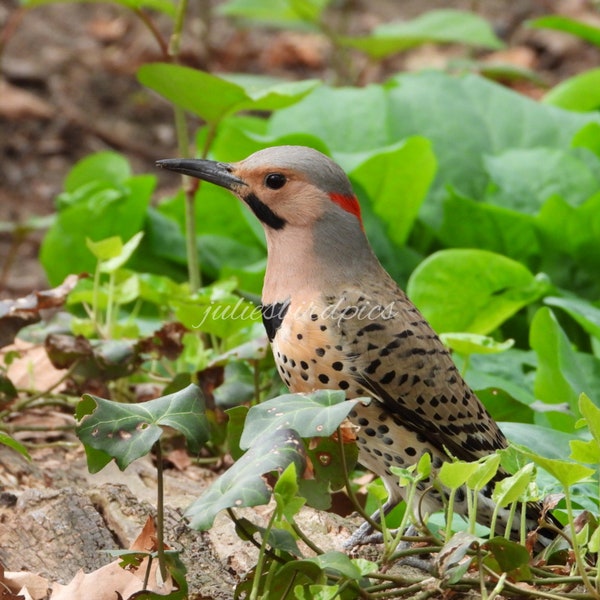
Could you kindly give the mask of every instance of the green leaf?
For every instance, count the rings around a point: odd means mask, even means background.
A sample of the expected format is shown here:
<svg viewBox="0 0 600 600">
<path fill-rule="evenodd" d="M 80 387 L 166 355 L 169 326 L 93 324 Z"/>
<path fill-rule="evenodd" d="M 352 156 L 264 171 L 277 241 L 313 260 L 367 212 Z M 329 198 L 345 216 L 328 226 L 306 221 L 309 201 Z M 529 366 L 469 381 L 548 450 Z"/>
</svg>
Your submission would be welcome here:
<svg viewBox="0 0 600 600">
<path fill-rule="evenodd" d="M 242 540 L 247 540 L 254 538 L 254 534 L 259 533 L 264 540 L 266 532 L 267 542 L 271 548 L 286 552 L 296 556 L 302 556 L 295 539 L 290 531 L 276 527 L 272 527 L 268 532 L 266 528 L 257 525 L 245 518 L 241 518 L 236 524 L 236 532 Z"/>
<path fill-rule="evenodd" d="M 138 9 L 149 9 L 161 12 L 174 18 L 176 13 L 174 3 L 169 0 L 113 0 L 114 4 L 122 6 L 133 10 Z M 32 8 L 49 4 L 62 3 L 82 3 L 101 2 L 104 0 L 21 0 L 21 4 L 26 7 Z"/>
<path fill-rule="evenodd" d="M 361 400 L 346 400 L 344 391 L 318 390 L 309 394 L 286 394 L 252 407 L 249 411 L 240 444 L 241 448 L 248 448 L 259 438 L 282 429 L 294 429 L 302 438 L 331 436 L 352 409 Z"/>
<path fill-rule="evenodd" d="M 585 331 L 596 338 L 600 339 L 600 309 L 587 301 L 579 298 L 545 297 L 544 303 L 554 307 L 558 307 L 564 310 L 576 321 L 582 326 Z"/>
<path fill-rule="evenodd" d="M 477 472 L 480 465 L 476 462 L 453 461 L 455 462 L 444 462 L 441 467 L 438 473 L 438 478 L 443 485 L 451 489 L 456 489 L 465 484 L 472 475 Z"/>
<path fill-rule="evenodd" d="M 64 181 L 64 188 L 66 192 L 73 193 L 79 188 L 93 181 L 100 181 L 109 183 L 114 186 L 124 184 L 131 176 L 131 169 L 127 160 L 123 155 L 113 152 L 99 152 L 85 157 L 78 162 L 69 172 Z"/>
<path fill-rule="evenodd" d="M 131 257 L 139 245 L 144 235 L 144 232 L 138 232 L 129 239 L 122 247 L 120 251 L 117 255 L 111 257 L 100 265 L 101 272 L 108 273 L 112 273 L 124 265 Z"/>
<path fill-rule="evenodd" d="M 246 74 L 225 74 L 222 78 L 242 87 L 249 98 L 235 110 L 273 111 L 293 104 L 303 98 L 320 85 L 320 81 L 315 79 L 308 79 L 300 81 L 288 81 L 272 77 Z"/>
<path fill-rule="evenodd" d="M 225 78 L 187 67 L 165 63 L 154 63 L 141 66 L 137 74 L 140 82 L 163 96 L 175 104 L 199 116 L 209 123 L 215 125 L 228 114 L 241 110 L 272 110 L 293 104 L 318 85 L 318 81 L 288 82 L 278 81 L 274 84 L 272 79 L 268 79 L 249 76 L 229 76 Z M 236 80 L 244 85 L 239 85 Z"/>
<path fill-rule="evenodd" d="M 531 572 L 529 566 L 529 562 L 531 558 L 528 550 L 523 546 L 515 542 L 506 539 L 502 537 L 495 537 L 485 542 L 484 547 L 490 550 L 499 568 L 498 573 L 508 573 L 511 577 L 517 581 L 521 581 L 531 579 Z"/>
<path fill-rule="evenodd" d="M 516 448 L 518 452 L 522 454 L 529 459 L 548 472 L 566 488 L 571 486 L 590 477 L 595 474 L 595 470 L 573 462 L 547 458 L 534 453 L 524 448 Z"/>
<path fill-rule="evenodd" d="M 381 58 L 426 43 L 457 43 L 494 49 L 502 48 L 503 44 L 494 33 L 490 25 L 485 20 L 471 12 L 448 9 L 429 10 L 418 17 L 409 21 L 387 23 L 376 28 L 370 36 L 359 38 L 341 37 L 342 44 L 357 48 L 376 58 Z"/>
<path fill-rule="evenodd" d="M 404 245 L 435 175 L 436 160 L 428 140 L 418 137 L 413 137 L 371 155 L 350 173 L 350 178 L 361 186 L 371 200 L 374 212 L 388 224 L 388 237 L 399 246 Z"/>
<path fill-rule="evenodd" d="M 137 75 L 140 83 L 152 89 L 175 104 L 199 116 L 209 123 L 216 123 L 248 98 L 243 88 L 220 77 L 195 69 L 179 65 L 163 63 L 145 64 L 139 69 Z"/>
<path fill-rule="evenodd" d="M 496 187 L 485 196 L 488 202 L 532 215 L 536 214 L 546 200 L 552 196 L 559 196 L 574 206 L 579 206 L 596 193 L 600 184 L 600 159 L 591 154 L 575 148 L 564 149 L 554 148 L 533 148 L 529 149 L 512 149 L 498 155 L 484 158 L 486 169 L 490 175 L 491 180 Z"/>
<path fill-rule="evenodd" d="M 161 427 L 168 426 L 178 431 L 184 435 L 192 452 L 197 452 L 202 444 L 208 440 L 209 436 L 208 424 L 203 414 L 204 406 L 199 387 L 193 384 L 180 391 L 158 399 L 138 404 L 123 404 L 100 398 L 86 393 L 77 408 L 77 417 L 79 421 L 76 431 L 83 443 L 97 450 L 101 450 L 113 457 L 121 470 L 125 469 L 130 463 L 151 451 L 153 445 L 162 435 Z"/>
<path fill-rule="evenodd" d="M 542 102 L 569 110 L 585 112 L 596 110 L 600 107 L 600 69 L 593 69 L 562 81 L 551 90 L 543 97 Z M 600 35 L 600 28 L 598 31 Z"/>
<path fill-rule="evenodd" d="M 595 45 L 600 46 L 600 28 L 594 26 L 571 18 L 557 15 L 551 15 L 528 21 L 529 26 L 535 28 L 547 28 L 572 34 Z"/>
<path fill-rule="evenodd" d="M 4 432 L 0 431 L 0 443 L 11 448 L 19 453 L 23 456 L 28 460 L 31 461 L 31 457 L 26 447 L 22 444 Z"/>
<path fill-rule="evenodd" d="M 219 13 L 227 16 L 240 18 L 276 27 L 308 29 L 318 31 L 318 25 L 323 11 L 331 2 L 331 0 L 272 0 L 267 4 L 262 0 L 230 0 L 218 7 Z"/>
<path fill-rule="evenodd" d="M 585 422 L 597 445 L 600 445 L 600 410 L 590 399 L 585 393 L 582 393 L 579 398 L 578 407 L 579 405 L 579 410 L 585 420 Z"/>
<path fill-rule="evenodd" d="M 580 393 L 586 390 L 586 380 L 569 340 L 557 321 L 553 312 L 546 306 L 537 311 L 532 321 L 530 331 L 530 346 L 536 351 L 538 358 L 538 367 L 535 378 L 534 390 L 536 397 L 549 404 L 567 403 L 575 415 L 578 409 L 578 400 Z M 556 428 L 564 431 L 572 425 L 572 419 L 565 419 L 565 414 L 551 421 Z"/>
<path fill-rule="evenodd" d="M 282 472 L 291 462 L 295 462 L 298 473 L 304 471 L 304 449 L 301 441 L 293 430 L 278 430 L 271 434 L 259 436 L 250 449 L 227 471 L 212 484 L 205 494 L 193 503 L 186 513 L 193 527 L 200 530 L 210 529 L 216 516 L 221 510 L 232 507 L 248 507 L 268 503 L 270 494 L 262 475 L 274 471 Z"/>
<path fill-rule="evenodd" d="M 538 279 L 523 265 L 506 257 L 488 251 L 464 249 L 452 249 L 438 252 L 425 259 L 411 275 L 407 288 L 407 294 L 423 313 L 437 332 L 468 332 L 482 334 L 489 334 L 520 309 L 539 298 L 546 287 L 544 281 Z"/>
<path fill-rule="evenodd" d="M 469 488 L 478 491 L 482 490 L 485 485 L 490 481 L 491 481 L 496 474 L 500 465 L 501 458 L 499 454 L 492 454 L 479 461 L 477 470 L 472 473 L 468 478 L 466 483 Z"/>
<path fill-rule="evenodd" d="M 497 205 L 485 203 L 463 196 L 452 188 L 447 193 L 442 205 L 443 219 L 438 233 L 442 242 L 449 247 L 477 248 L 492 251 L 527 264 L 531 264 L 532 259 L 540 254 L 540 246 L 534 218 L 530 215 Z"/>
<path fill-rule="evenodd" d="M 94 181 L 79 187 L 63 205 L 43 241 L 40 253 L 40 260 L 51 283 L 57 286 L 69 273 L 94 272 L 97 262 L 86 246 L 86 238 L 96 241 L 115 236 L 128 240 L 143 229 L 150 199 L 156 180 L 153 176 L 133 176 L 124 183 L 116 185 Z"/>
<path fill-rule="evenodd" d="M 113 236 L 96 242 L 86 237 L 86 245 L 95 257 L 100 260 L 106 260 L 118 256 L 122 250 L 123 246 L 121 238 L 117 236 Z"/>
<path fill-rule="evenodd" d="M 491 337 L 477 334 L 467 333 L 445 333 L 440 335 L 440 338 L 445 345 L 455 352 L 462 355 L 481 354 L 494 354 L 506 351 L 514 345 L 514 340 L 510 339 L 500 342 Z"/>
<path fill-rule="evenodd" d="M 496 483 L 492 496 L 492 500 L 501 507 L 505 507 L 514 502 L 519 501 L 529 486 L 535 478 L 534 463 L 527 463 L 518 472 L 513 475 L 504 478 Z"/>
<path fill-rule="evenodd" d="M 570 458 L 575 461 L 590 464 L 600 464 L 600 446 L 596 440 L 589 440 L 585 441 L 581 440 L 570 440 L 571 452 Z"/>
</svg>

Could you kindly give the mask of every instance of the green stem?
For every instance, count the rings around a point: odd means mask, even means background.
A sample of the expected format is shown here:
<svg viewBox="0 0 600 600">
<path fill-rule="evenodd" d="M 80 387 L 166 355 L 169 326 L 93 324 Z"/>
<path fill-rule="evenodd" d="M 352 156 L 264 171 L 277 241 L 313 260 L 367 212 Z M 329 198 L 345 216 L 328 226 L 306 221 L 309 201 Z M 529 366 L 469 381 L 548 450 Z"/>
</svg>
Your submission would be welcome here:
<svg viewBox="0 0 600 600">
<path fill-rule="evenodd" d="M 143 586 L 142 590 L 147 590 L 150 576 L 151 568 L 153 560 L 153 557 L 150 553 L 148 556 L 148 564 L 145 573 L 143 582 Z"/>
<path fill-rule="evenodd" d="M 169 50 L 168 46 L 161 33 L 147 13 L 141 9 L 136 7 L 132 9 L 133 11 L 140 19 L 150 32 L 157 42 L 164 57 L 168 60 L 169 56 Z"/>
<path fill-rule="evenodd" d="M 376 530 L 381 531 L 381 525 L 371 518 L 366 512 L 360 504 L 357 499 L 352 488 L 349 476 L 345 452 L 344 451 L 344 445 L 341 428 L 338 426 L 337 431 L 338 444 L 340 448 L 340 458 L 341 462 L 345 488 L 351 503 L 357 512 Z"/>
<path fill-rule="evenodd" d="M 273 511 L 266 528 L 264 532 L 257 563 L 255 570 L 255 574 L 249 600 L 258 600 L 260 583 L 261 578 L 265 564 L 265 559 L 268 543 L 267 541 L 275 520 L 277 511 Z"/>
<path fill-rule="evenodd" d="M 567 511 L 572 548 L 575 556 L 576 565 L 582 580 L 584 587 L 589 591 L 593 598 L 600 598 L 600 596 L 589 578 L 585 568 L 585 564 L 582 556 L 580 546 L 576 538 L 576 533 L 572 505 L 569 488 L 565 485 L 565 502 Z"/>
<path fill-rule="evenodd" d="M 113 338 L 113 326 L 114 314 L 113 316 L 115 305 L 114 297 L 115 279 L 115 273 L 114 271 L 110 273 L 109 280 L 108 294 L 106 314 L 105 325 L 105 337 L 109 338 Z"/>
<path fill-rule="evenodd" d="M 167 575 L 167 571 L 164 544 L 164 494 L 163 471 L 162 448 L 161 450 L 160 441 L 157 441 L 154 446 L 157 470 L 157 553 L 162 581 L 166 581 Z"/>
</svg>

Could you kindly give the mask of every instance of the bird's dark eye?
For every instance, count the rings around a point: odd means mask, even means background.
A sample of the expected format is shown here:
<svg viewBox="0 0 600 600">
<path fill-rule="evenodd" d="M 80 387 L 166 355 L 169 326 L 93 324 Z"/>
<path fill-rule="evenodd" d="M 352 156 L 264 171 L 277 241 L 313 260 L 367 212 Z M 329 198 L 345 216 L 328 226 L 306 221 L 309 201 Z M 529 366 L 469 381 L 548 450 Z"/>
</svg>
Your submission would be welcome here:
<svg viewBox="0 0 600 600">
<path fill-rule="evenodd" d="M 265 184 L 268 188 L 276 190 L 281 188 L 285 185 L 286 181 L 286 177 L 280 173 L 269 173 L 265 178 Z"/>
</svg>

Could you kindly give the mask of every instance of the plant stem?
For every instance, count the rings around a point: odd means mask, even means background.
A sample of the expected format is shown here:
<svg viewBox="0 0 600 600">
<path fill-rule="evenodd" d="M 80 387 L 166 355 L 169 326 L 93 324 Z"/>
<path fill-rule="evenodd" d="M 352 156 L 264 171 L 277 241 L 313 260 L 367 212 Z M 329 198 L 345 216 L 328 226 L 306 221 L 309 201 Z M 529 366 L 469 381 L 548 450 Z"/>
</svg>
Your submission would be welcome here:
<svg viewBox="0 0 600 600">
<path fill-rule="evenodd" d="M 275 520 L 277 511 L 273 511 L 266 528 L 264 532 L 257 563 L 255 570 L 255 574 L 249 600 L 258 600 L 259 596 L 259 592 L 260 580 L 264 569 L 266 552 L 268 543 L 267 541 Z"/>
<path fill-rule="evenodd" d="M 162 581 L 166 581 L 167 573 L 164 545 L 164 495 L 162 448 L 158 440 L 154 445 L 154 449 L 156 458 L 157 478 L 157 523 L 156 527 L 157 531 L 157 553 Z"/>
<path fill-rule="evenodd" d="M 156 26 L 152 20 L 146 12 L 139 8 L 135 7 L 132 10 L 140 19 L 150 32 L 157 42 L 164 57 L 168 60 L 169 54 L 169 50 L 168 46 L 161 33 Z"/>
</svg>

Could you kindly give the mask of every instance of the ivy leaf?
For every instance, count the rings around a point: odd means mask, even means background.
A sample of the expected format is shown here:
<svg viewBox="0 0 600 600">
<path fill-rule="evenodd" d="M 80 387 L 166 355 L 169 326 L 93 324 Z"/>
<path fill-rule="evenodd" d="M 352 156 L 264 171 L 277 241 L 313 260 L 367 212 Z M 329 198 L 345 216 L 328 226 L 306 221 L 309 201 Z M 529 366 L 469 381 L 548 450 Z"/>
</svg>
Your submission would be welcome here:
<svg viewBox="0 0 600 600">
<path fill-rule="evenodd" d="M 211 527 L 218 512 L 224 509 L 234 507 L 250 507 L 268 503 L 271 493 L 262 476 L 273 471 L 283 472 L 291 462 L 295 463 L 297 472 L 303 472 L 305 464 L 305 453 L 303 445 L 296 432 L 289 429 L 282 429 L 270 434 L 259 436 L 255 444 L 227 471 L 212 484 L 205 494 L 192 504 L 187 512 L 193 527 L 200 530 L 206 530 Z"/>
<path fill-rule="evenodd" d="M 85 445 L 109 455 L 114 459 L 121 470 L 125 469 L 131 462 L 150 452 L 153 445 L 162 435 L 162 426 L 171 427 L 184 435 L 192 452 L 197 452 L 199 448 L 209 437 L 209 426 L 204 414 L 204 403 L 199 387 L 193 384 L 177 392 L 151 401 L 138 404 L 123 404 L 88 394 L 84 395 L 77 407 L 76 416 L 80 422 L 76 430 L 79 437 Z"/>
<path fill-rule="evenodd" d="M 360 400 L 346 400 L 344 391 L 318 390 L 309 394 L 286 394 L 252 407 L 248 414 L 245 427 L 240 442 L 240 447 L 244 449 L 250 447 L 254 441 L 273 432 L 286 428 L 293 429 L 303 438 L 318 437 L 324 437 L 332 435 L 351 410 Z"/>
</svg>

